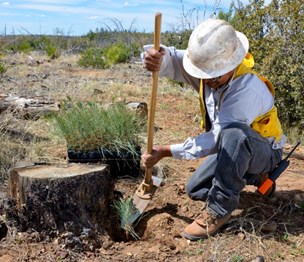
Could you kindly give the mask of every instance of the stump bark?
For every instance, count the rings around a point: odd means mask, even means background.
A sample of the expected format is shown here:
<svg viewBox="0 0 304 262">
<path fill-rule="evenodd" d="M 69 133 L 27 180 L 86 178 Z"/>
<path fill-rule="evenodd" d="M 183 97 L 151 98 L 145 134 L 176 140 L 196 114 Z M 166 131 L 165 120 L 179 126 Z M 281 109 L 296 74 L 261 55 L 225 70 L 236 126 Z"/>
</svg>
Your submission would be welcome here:
<svg viewBox="0 0 304 262">
<path fill-rule="evenodd" d="M 61 232 L 66 231 L 78 231 L 84 228 L 103 229 L 107 230 L 106 226 L 109 226 L 109 206 L 113 199 L 114 191 L 114 183 L 107 165 L 66 164 L 56 165 L 36 165 L 14 168 L 10 171 L 9 182 L 9 195 L 15 202 L 19 222 L 22 224 L 24 231 L 28 228 L 33 228 L 38 231 L 47 230 L 47 231 L 54 230 Z"/>
</svg>

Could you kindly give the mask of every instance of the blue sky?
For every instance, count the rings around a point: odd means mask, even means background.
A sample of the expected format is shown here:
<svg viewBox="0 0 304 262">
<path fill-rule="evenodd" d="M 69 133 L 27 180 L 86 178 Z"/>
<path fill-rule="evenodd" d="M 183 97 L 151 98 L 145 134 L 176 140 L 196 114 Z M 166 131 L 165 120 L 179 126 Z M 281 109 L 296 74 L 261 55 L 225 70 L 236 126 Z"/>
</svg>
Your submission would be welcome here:
<svg viewBox="0 0 304 262">
<path fill-rule="evenodd" d="M 157 11 L 162 13 L 162 31 L 169 30 L 181 24 L 182 4 L 180 0 L 155 0 L 151 1 L 147 0 L 94 0 L 90 1 L 80 0 L 39 0 L 17 1 L 4 1 L 0 0 L 0 35 L 7 34 L 54 34 L 59 31 L 66 35 L 83 35 L 91 30 L 95 31 L 96 28 L 109 26 L 112 28 L 116 28 L 114 21 L 120 22 L 124 29 L 128 30 L 130 26 L 138 31 L 144 31 L 149 32 L 153 31 L 154 15 Z M 195 16 L 195 21 L 201 21 L 209 17 L 212 12 L 216 7 L 227 10 L 232 0 L 203 0 L 199 1 L 191 0 L 182 0 L 185 12 L 194 9 L 198 11 L 198 16 Z M 249 1 L 244 0 L 245 3 Z"/>
</svg>

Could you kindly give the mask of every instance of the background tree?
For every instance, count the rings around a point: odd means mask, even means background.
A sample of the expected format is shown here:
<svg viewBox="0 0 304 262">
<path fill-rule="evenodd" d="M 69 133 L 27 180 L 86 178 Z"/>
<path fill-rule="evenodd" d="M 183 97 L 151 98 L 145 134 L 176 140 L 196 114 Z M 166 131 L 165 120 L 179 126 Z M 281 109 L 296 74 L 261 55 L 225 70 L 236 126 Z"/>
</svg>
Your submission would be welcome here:
<svg viewBox="0 0 304 262">
<path fill-rule="evenodd" d="M 298 126 L 303 135 L 304 121 L 304 87 L 303 83 L 304 77 L 304 68 L 303 64 L 304 56 L 304 6 L 302 0 L 287 1 L 289 0 L 273 0 L 268 9 L 269 18 L 271 19 L 269 34 L 265 39 L 268 43 L 268 51 L 261 70 L 270 78 L 277 89 L 277 95 L 276 100 L 279 107 L 281 116 L 288 127 Z"/>
<path fill-rule="evenodd" d="M 253 55 L 255 59 L 255 69 L 265 76 L 269 78 L 275 86 L 276 90 L 276 104 L 278 105 L 280 117 L 283 120 L 285 131 L 290 127 L 297 127 L 301 135 L 304 127 L 304 99 L 303 101 L 304 89 L 303 83 L 304 77 L 303 59 L 304 41 L 303 31 L 304 25 L 304 16 L 303 12 L 304 6 L 302 0 L 296 0 L 292 1 L 284 0 L 274 0 L 266 7 L 264 0 L 250 0 L 248 5 L 244 6 L 238 1 L 232 4 L 228 12 L 219 12 L 218 17 L 228 21 L 239 31 L 244 32 L 249 39 L 250 43 L 250 51 Z"/>
</svg>

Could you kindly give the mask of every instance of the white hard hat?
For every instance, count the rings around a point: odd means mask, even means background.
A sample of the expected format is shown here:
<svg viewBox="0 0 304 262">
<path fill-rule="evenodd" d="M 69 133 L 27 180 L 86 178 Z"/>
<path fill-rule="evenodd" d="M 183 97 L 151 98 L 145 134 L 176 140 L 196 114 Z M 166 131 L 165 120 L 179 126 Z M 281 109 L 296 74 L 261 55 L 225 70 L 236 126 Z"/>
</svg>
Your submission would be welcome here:
<svg viewBox="0 0 304 262">
<path fill-rule="evenodd" d="M 208 19 L 200 24 L 193 30 L 188 43 L 188 47 L 183 58 L 183 64 L 186 71 L 193 76 L 202 79 L 208 79 L 217 77 L 225 74 L 237 67 L 242 62 L 248 51 L 249 47 L 249 43 L 247 37 L 243 34 L 235 30 L 228 22 L 217 19 Z"/>
</svg>

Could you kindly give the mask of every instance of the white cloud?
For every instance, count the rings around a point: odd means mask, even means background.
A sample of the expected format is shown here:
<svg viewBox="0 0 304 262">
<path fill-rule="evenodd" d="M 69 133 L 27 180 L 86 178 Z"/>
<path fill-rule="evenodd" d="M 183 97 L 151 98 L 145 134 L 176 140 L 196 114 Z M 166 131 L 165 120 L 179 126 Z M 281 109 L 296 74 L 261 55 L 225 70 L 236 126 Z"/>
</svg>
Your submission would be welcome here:
<svg viewBox="0 0 304 262">
<path fill-rule="evenodd" d="M 2 2 L 1 5 L 5 6 L 9 6 L 10 4 L 10 2 Z"/>
<path fill-rule="evenodd" d="M 92 16 L 88 18 L 94 20 L 99 18 L 99 16 Z"/>
</svg>

